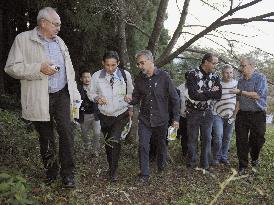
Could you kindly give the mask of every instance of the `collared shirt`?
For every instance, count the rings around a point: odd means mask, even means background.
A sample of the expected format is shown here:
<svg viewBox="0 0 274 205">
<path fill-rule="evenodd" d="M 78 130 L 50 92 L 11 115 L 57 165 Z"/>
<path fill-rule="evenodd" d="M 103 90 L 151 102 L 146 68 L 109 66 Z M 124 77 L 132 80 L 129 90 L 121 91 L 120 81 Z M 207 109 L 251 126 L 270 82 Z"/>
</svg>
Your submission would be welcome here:
<svg viewBox="0 0 274 205">
<path fill-rule="evenodd" d="M 99 110 L 103 115 L 110 116 L 117 116 L 123 113 L 127 110 L 129 106 L 127 102 L 125 102 L 124 98 L 126 94 L 131 96 L 133 90 L 133 86 L 131 76 L 129 72 L 125 70 L 127 80 L 127 84 L 126 84 L 121 72 L 119 68 L 117 68 L 114 74 L 114 82 L 112 87 L 110 83 L 111 75 L 107 73 L 105 69 L 102 69 L 96 72 L 92 76 L 91 83 L 87 90 L 87 95 L 90 100 L 95 101 L 99 97 L 105 97 L 108 103 L 104 105 L 98 105 Z"/>
<path fill-rule="evenodd" d="M 218 75 L 214 73 L 206 73 L 201 67 L 194 69 L 190 71 L 189 72 L 186 83 L 187 87 L 186 98 L 186 108 L 192 110 L 198 110 L 202 111 L 208 109 L 212 109 L 212 101 L 214 100 L 218 100 L 221 98 L 222 92 L 222 87 L 220 83 L 220 80 Z M 211 89 L 215 86 L 219 87 L 220 88 L 216 91 L 212 91 Z"/>
<path fill-rule="evenodd" d="M 155 127 L 164 125 L 168 123 L 169 119 L 169 105 L 172 110 L 173 120 L 179 122 L 180 117 L 179 112 L 179 108 L 180 106 L 179 101 L 179 97 L 171 80 L 168 74 L 164 71 L 159 70 L 155 67 L 154 74 L 150 77 L 142 73 L 140 73 L 135 82 L 135 87 L 132 96 L 132 101 L 130 104 L 134 105 L 135 104 L 141 103 L 140 108 L 139 119 L 146 125 L 150 127 Z"/>
<path fill-rule="evenodd" d="M 260 96 L 260 100 L 253 99 L 243 96 L 237 96 L 237 100 L 239 101 L 241 111 L 257 111 L 266 110 L 267 105 L 266 101 L 268 89 L 267 86 L 267 82 L 266 77 L 262 74 L 256 71 L 252 74 L 252 75 L 250 79 L 247 80 L 242 77 L 239 80 L 238 85 L 238 89 L 249 92 L 255 92 Z"/>
<path fill-rule="evenodd" d="M 49 93 L 54 93 L 64 88 L 67 83 L 67 81 L 65 65 L 64 57 L 58 42 L 57 38 L 54 38 L 50 40 L 43 37 L 41 33 L 37 30 L 38 35 L 45 49 L 48 60 L 54 64 L 55 65 L 60 67 L 60 70 L 53 75 L 52 75 L 48 77 L 49 83 Z"/>
</svg>

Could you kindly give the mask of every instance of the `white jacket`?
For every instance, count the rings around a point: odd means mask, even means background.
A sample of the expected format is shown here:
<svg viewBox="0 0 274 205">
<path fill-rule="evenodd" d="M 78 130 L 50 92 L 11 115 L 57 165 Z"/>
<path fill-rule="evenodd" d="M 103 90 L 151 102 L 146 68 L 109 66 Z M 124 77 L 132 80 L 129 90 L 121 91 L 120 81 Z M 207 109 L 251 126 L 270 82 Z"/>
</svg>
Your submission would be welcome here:
<svg viewBox="0 0 274 205">
<path fill-rule="evenodd" d="M 32 121 L 50 121 L 49 106 L 48 80 L 48 76 L 40 72 L 41 64 L 48 61 L 44 47 L 37 33 L 37 27 L 35 29 L 18 34 L 16 37 L 9 53 L 5 68 L 5 72 L 14 78 L 20 80 L 21 86 L 21 94 L 22 116 L 25 119 Z M 68 87 L 71 103 L 72 106 L 74 100 L 79 100 L 81 99 L 75 80 L 75 74 L 68 50 L 63 40 L 59 37 L 57 37 L 61 49 L 64 57 L 65 63 Z"/>
<path fill-rule="evenodd" d="M 122 75 L 121 71 L 117 68 L 117 75 L 119 79 L 116 79 L 114 82 L 113 88 L 111 87 L 110 82 L 108 78 L 109 77 L 106 72 L 105 69 L 103 69 L 96 72 L 92 75 L 91 83 L 89 87 L 88 86 L 87 94 L 90 100 L 94 101 L 98 97 L 106 97 L 107 101 L 107 105 L 98 105 L 98 107 L 101 113 L 108 116 L 115 116 L 115 117 L 123 113 L 127 110 L 129 106 L 127 102 L 124 101 L 124 97 L 126 94 L 126 84 Z M 131 76 L 129 72 L 125 70 L 125 72 L 127 80 L 127 95 L 131 96 L 133 91 L 133 86 Z"/>
</svg>

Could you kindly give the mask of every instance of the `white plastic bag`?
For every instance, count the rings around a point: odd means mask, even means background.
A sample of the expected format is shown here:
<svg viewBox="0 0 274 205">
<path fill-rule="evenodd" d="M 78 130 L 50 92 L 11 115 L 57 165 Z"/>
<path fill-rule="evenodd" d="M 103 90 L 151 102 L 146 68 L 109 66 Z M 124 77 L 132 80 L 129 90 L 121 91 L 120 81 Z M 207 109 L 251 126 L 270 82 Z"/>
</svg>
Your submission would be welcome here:
<svg viewBox="0 0 274 205">
<path fill-rule="evenodd" d="M 131 118 L 128 123 L 125 125 L 121 134 L 121 140 L 125 140 L 126 137 L 130 131 L 132 123 L 132 122 Z"/>
</svg>

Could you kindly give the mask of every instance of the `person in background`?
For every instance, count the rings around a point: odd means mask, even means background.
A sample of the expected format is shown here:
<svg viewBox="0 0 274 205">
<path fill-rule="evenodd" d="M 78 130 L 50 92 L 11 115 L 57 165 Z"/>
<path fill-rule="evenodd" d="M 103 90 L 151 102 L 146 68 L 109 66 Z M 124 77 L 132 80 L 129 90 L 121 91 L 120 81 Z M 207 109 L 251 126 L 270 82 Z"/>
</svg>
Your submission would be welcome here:
<svg viewBox="0 0 274 205">
<path fill-rule="evenodd" d="M 105 145 L 107 157 L 109 168 L 108 173 L 111 181 L 114 182 L 118 180 L 118 176 L 117 171 L 121 148 L 121 135 L 124 127 L 129 121 L 133 114 L 133 107 L 131 106 L 124 100 L 125 96 L 131 97 L 133 89 L 133 86 L 131 76 L 129 72 L 118 67 L 119 63 L 119 57 L 117 51 L 108 51 L 104 54 L 102 62 L 103 68 L 92 75 L 90 87 L 89 85 L 88 89 L 87 94 L 90 100 L 91 100 L 98 104 L 99 112 L 100 110 L 99 117 L 102 131 L 105 138 Z"/>
<path fill-rule="evenodd" d="M 197 68 L 189 71 L 186 81 L 186 85 L 187 89 L 186 94 L 186 101 L 187 123 L 188 147 L 188 155 L 187 166 L 191 168 L 196 168 L 198 164 L 197 163 L 197 152 L 198 137 L 200 132 L 201 144 L 201 148 L 200 167 L 206 170 L 211 171 L 209 165 L 210 156 L 211 148 L 211 136 L 213 120 L 212 108 L 211 106 L 212 100 L 220 100 L 222 93 L 221 86 L 219 77 L 215 73 L 215 68 L 218 62 L 218 57 L 214 54 L 210 53 L 206 53 L 203 57 L 201 65 Z"/>
<path fill-rule="evenodd" d="M 187 126 L 186 109 L 185 101 L 186 99 L 185 95 L 186 89 L 186 83 L 182 83 L 179 87 L 178 85 L 178 89 L 180 92 L 180 111 L 180 115 L 179 128 L 177 134 L 178 136 L 181 140 L 182 155 L 185 156 L 187 155 L 188 148 L 187 147 L 188 138 L 187 135 Z M 186 72 L 185 77 L 186 80 L 187 78 L 188 72 Z"/>
<path fill-rule="evenodd" d="M 255 67 L 256 61 L 252 58 L 242 58 L 240 61 L 240 69 L 242 73 L 242 77 L 239 79 L 237 88 L 230 90 L 230 93 L 237 95 L 237 106 L 239 107 L 239 111 L 237 112 L 235 124 L 236 138 L 237 154 L 239 162 L 239 167 L 238 172 L 240 176 L 246 173 L 248 166 L 248 155 L 250 152 L 251 160 L 251 165 L 256 169 L 259 165 L 259 155 L 265 141 L 264 137 L 266 129 L 266 109 L 267 105 L 266 101 L 268 90 L 267 84 L 267 80 L 265 76 L 257 71 Z"/>
<path fill-rule="evenodd" d="M 215 102 L 213 106 L 213 115 L 214 119 L 213 124 L 213 145 L 212 154 L 213 152 L 212 161 L 212 165 L 217 165 L 221 163 L 228 165 L 230 164 L 228 158 L 228 152 L 230 145 L 230 141 L 233 133 L 234 121 L 235 117 L 233 114 L 236 109 L 236 94 L 230 93 L 229 91 L 237 87 L 237 81 L 233 78 L 234 74 L 234 70 L 231 65 L 223 65 L 222 72 L 222 77 L 221 81 L 222 89 L 222 96 L 220 100 Z"/>
<path fill-rule="evenodd" d="M 71 121 L 72 120 L 71 109 L 74 103 L 81 100 L 75 80 L 75 74 L 67 47 L 62 39 L 56 35 L 60 32 L 61 22 L 60 17 L 54 9 L 50 7 L 45 7 L 39 11 L 37 18 L 38 26 L 32 30 L 21 33 L 17 35 L 11 48 L 5 68 L 5 71 L 11 76 L 21 81 L 21 93 L 22 115 L 24 119 L 32 121 L 39 135 L 40 150 L 43 162 L 46 172 L 47 183 L 50 183 L 57 179 L 60 168 L 60 173 L 64 187 L 70 188 L 75 186 L 74 175 L 73 146 L 73 141 Z M 59 161 L 57 156 L 54 133 L 55 123 L 59 138 Z"/>
<path fill-rule="evenodd" d="M 135 57 L 137 65 L 142 72 L 140 73 L 135 82 L 135 87 L 131 98 L 125 98 L 131 105 L 135 105 L 141 103 L 140 106 L 138 130 L 139 138 L 139 159 L 141 172 L 138 179 L 140 183 L 147 183 L 150 175 L 149 166 L 149 160 L 150 140 L 152 135 L 156 137 L 157 151 L 157 162 L 158 170 L 161 174 L 165 168 L 167 148 L 166 141 L 169 117 L 169 106 L 173 111 L 173 120 L 172 127 L 179 128 L 179 97 L 169 75 L 165 72 L 155 67 L 152 53 L 148 50 L 138 51 Z M 169 99 L 171 104 L 169 105 Z"/>
<path fill-rule="evenodd" d="M 85 69 L 81 71 L 80 80 L 81 84 L 78 87 L 79 92 L 80 92 L 82 100 L 82 103 L 80 109 L 80 115 L 79 120 L 82 133 L 84 146 L 86 150 L 92 149 L 92 153 L 95 157 L 99 157 L 100 141 L 100 135 L 101 129 L 100 122 L 98 114 L 99 114 L 98 105 L 90 100 L 89 99 L 87 95 L 87 91 L 88 87 L 91 83 L 91 75 L 89 70 Z M 91 148 L 91 143 L 90 136 L 91 128 L 93 132 L 93 141 L 92 146 Z"/>
</svg>

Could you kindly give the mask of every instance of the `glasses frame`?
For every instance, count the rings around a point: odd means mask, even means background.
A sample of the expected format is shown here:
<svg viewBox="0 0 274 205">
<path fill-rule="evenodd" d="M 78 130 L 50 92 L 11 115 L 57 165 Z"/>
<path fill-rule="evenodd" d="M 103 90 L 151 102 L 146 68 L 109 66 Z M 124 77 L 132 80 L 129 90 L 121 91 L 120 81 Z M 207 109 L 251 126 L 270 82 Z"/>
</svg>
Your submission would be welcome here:
<svg viewBox="0 0 274 205">
<path fill-rule="evenodd" d="M 48 22 L 54 26 L 58 28 L 59 27 L 61 27 L 61 23 L 55 23 L 51 21 L 47 20 L 49 19 L 44 18 L 42 19 Z"/>
</svg>

